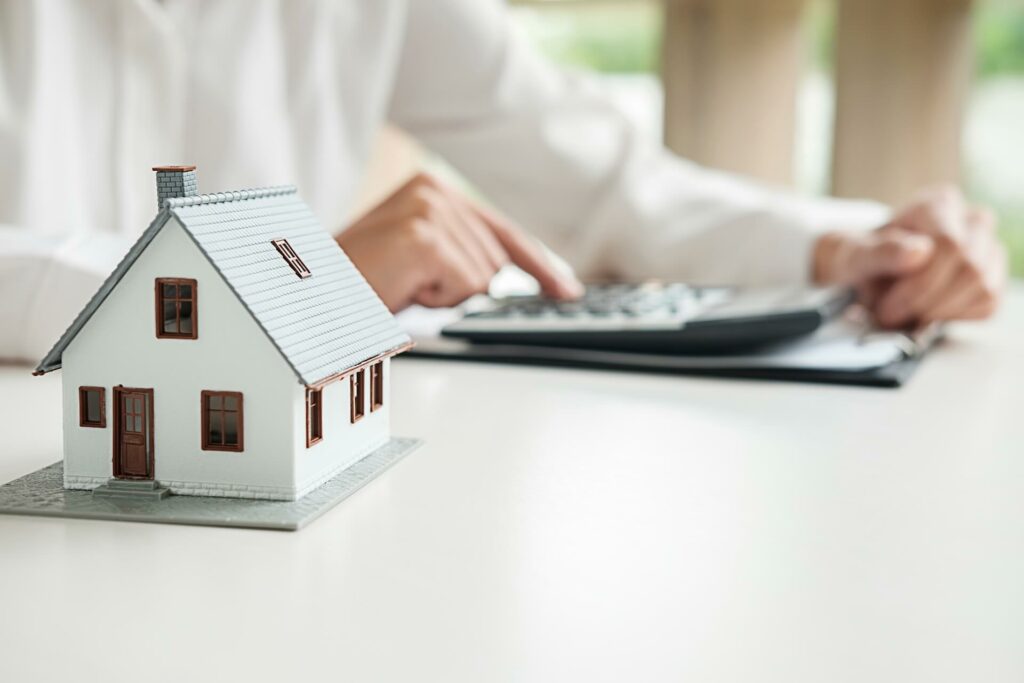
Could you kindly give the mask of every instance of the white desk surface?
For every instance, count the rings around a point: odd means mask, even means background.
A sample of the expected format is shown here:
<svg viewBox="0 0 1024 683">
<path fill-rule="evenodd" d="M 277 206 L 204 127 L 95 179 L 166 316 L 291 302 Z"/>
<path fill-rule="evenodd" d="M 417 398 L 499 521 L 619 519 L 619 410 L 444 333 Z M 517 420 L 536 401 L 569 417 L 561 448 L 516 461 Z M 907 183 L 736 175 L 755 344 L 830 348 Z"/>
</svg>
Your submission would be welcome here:
<svg viewBox="0 0 1024 683">
<path fill-rule="evenodd" d="M 426 438 L 425 447 L 303 531 L 290 533 L 0 516 L 0 681 L 553 681 L 1024 682 L 1024 287 L 1017 286 L 999 319 L 986 325 L 960 326 L 903 390 L 830 387 L 402 360 L 394 366 L 394 432 Z M 59 437 L 59 374 L 33 379 L 23 367 L 0 368 L 0 480 L 7 481 L 54 461 Z"/>
</svg>

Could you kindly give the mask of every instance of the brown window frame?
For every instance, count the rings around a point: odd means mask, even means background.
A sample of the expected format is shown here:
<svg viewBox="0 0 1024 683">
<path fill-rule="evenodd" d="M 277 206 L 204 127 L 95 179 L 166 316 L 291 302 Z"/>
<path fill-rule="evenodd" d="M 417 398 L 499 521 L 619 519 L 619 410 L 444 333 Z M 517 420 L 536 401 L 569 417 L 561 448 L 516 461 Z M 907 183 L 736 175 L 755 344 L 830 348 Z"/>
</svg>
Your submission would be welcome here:
<svg viewBox="0 0 1024 683">
<path fill-rule="evenodd" d="M 160 339 L 179 339 L 194 340 L 198 338 L 198 301 L 197 280 L 188 278 L 155 278 L 155 310 L 156 336 Z M 163 293 L 163 286 L 165 285 L 190 285 L 192 294 L 191 299 L 183 299 L 176 296 L 174 299 L 177 303 L 176 310 L 179 330 L 180 328 L 180 302 L 189 301 L 192 306 L 192 328 L 190 333 L 168 333 L 164 331 L 163 311 L 165 300 Z"/>
<path fill-rule="evenodd" d="M 307 388 L 306 397 L 306 446 L 308 448 L 323 440 L 323 394 L 322 389 Z M 317 427 L 316 431 L 313 427 Z"/>
<path fill-rule="evenodd" d="M 350 420 L 353 425 L 365 416 L 365 370 L 361 369 L 350 375 Z"/>
<path fill-rule="evenodd" d="M 299 278 L 303 279 L 311 276 L 311 272 L 304 262 L 286 239 L 273 239 L 271 242 Z"/>
<path fill-rule="evenodd" d="M 201 390 L 201 432 L 202 450 L 210 451 L 244 452 L 244 409 L 243 396 L 242 392 L 228 391 Z M 217 444 L 209 442 L 209 421 L 211 410 L 208 406 L 209 399 L 214 396 L 224 398 L 238 398 L 238 411 L 230 411 L 224 408 L 219 409 L 222 414 L 222 425 L 224 424 L 223 413 L 237 412 L 238 418 L 238 444 Z M 222 428 L 222 439 L 226 433 L 226 429 Z"/>
<path fill-rule="evenodd" d="M 370 409 L 371 413 L 383 407 L 384 401 L 384 361 L 379 361 L 370 366 Z"/>
<path fill-rule="evenodd" d="M 91 386 L 80 386 L 78 391 L 80 427 L 97 428 L 106 428 L 106 414 L 105 387 Z M 100 417 L 99 421 L 91 421 L 87 419 L 87 400 L 84 395 L 88 392 L 99 392 Z"/>
</svg>

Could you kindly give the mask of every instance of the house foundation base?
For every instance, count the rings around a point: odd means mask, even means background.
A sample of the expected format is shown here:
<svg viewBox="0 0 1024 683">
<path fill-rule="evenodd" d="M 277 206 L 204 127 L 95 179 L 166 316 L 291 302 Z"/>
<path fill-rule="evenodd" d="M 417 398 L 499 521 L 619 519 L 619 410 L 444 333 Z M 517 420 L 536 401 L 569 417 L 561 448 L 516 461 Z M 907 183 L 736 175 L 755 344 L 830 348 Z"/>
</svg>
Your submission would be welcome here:
<svg viewBox="0 0 1024 683">
<path fill-rule="evenodd" d="M 162 497 L 139 495 L 96 495 L 91 491 L 64 489 L 63 463 L 58 462 L 0 487 L 0 514 L 11 514 L 86 519 L 272 529 L 277 530 L 296 530 L 306 525 L 371 481 L 422 444 L 418 439 L 393 437 L 385 444 L 298 500 L 282 501 L 178 495 Z M 103 487 L 111 488 L 114 482 L 107 482 Z M 155 484 L 151 493 L 159 487 Z"/>
</svg>

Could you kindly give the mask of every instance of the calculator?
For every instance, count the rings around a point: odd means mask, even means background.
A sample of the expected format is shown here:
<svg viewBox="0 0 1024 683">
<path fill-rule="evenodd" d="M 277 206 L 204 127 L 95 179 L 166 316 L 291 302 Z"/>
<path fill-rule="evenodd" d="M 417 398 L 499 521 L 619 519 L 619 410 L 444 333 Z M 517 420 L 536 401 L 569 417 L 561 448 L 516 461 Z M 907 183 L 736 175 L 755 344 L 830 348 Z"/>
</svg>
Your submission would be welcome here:
<svg viewBox="0 0 1024 683">
<path fill-rule="evenodd" d="M 588 285 L 582 298 L 571 301 L 556 301 L 537 296 L 517 296 L 492 300 L 442 329 L 443 336 L 476 342 L 663 353 L 716 353 L 745 351 L 810 334 L 843 311 L 855 299 L 852 290 L 842 288 L 773 287 L 769 288 L 695 287 L 680 283 L 650 283 L 634 284 L 606 284 Z"/>
</svg>

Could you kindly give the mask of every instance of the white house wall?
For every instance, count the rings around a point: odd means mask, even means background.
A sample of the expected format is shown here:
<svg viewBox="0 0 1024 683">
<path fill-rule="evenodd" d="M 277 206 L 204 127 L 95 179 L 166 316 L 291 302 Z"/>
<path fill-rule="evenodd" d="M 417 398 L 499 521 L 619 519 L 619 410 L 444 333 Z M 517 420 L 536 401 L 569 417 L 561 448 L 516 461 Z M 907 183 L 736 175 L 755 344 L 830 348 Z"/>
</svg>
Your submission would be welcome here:
<svg viewBox="0 0 1024 683">
<path fill-rule="evenodd" d="M 154 477 L 177 493 L 293 499 L 296 490 L 295 443 L 305 432 L 295 433 L 296 392 L 302 392 L 298 380 L 263 332 L 180 226 L 173 220 L 161 231 L 63 353 L 63 382 L 65 485 L 70 488 L 94 488 L 112 476 L 113 438 L 113 387 L 154 388 Z M 160 276 L 197 279 L 198 340 L 160 339 L 155 337 L 154 280 Z M 244 452 L 202 451 L 200 392 L 205 389 L 243 392 Z M 79 427 L 78 388 L 82 386 L 104 386 L 107 424 L 105 428 Z"/>
<path fill-rule="evenodd" d="M 306 436 L 305 387 L 299 386 L 294 390 L 295 406 L 292 416 L 295 449 L 298 454 L 295 465 L 298 495 L 304 495 L 387 441 L 390 435 L 389 420 L 391 399 L 390 388 L 390 360 L 384 360 L 384 404 L 376 411 L 370 411 L 370 371 L 365 369 L 364 417 L 355 424 L 351 423 L 351 391 L 349 378 L 333 382 L 322 389 L 323 440 L 306 448 Z"/>
</svg>

